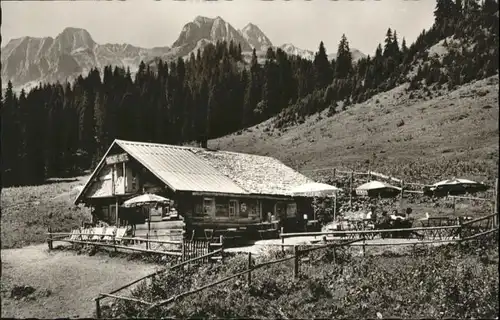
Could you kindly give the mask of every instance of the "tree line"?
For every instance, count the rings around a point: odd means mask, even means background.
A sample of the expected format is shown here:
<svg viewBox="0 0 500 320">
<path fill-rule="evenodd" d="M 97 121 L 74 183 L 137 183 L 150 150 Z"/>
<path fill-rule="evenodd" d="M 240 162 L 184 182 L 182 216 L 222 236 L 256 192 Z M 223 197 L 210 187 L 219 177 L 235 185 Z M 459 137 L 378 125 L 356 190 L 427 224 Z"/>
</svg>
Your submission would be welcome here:
<svg viewBox="0 0 500 320">
<path fill-rule="evenodd" d="M 498 72 L 498 18 L 494 19 L 498 9 L 498 1 L 486 0 L 481 7 L 473 0 L 439 0 L 436 5 L 435 22 L 431 29 L 422 33 L 413 44 L 407 46 L 405 39 L 399 40 L 396 30 L 388 29 L 383 43 L 377 47 L 374 55 L 353 62 L 347 38 L 344 34 L 339 42 L 336 59 L 329 61 L 322 41 L 313 61 L 289 55 L 280 49 L 267 49 L 264 63 L 260 64 L 254 49 L 250 63 L 244 62 L 240 46 L 232 42 L 219 42 L 191 54 L 189 58 L 167 62 L 159 60 L 146 64 L 142 61 L 134 77 L 128 69 L 106 66 L 103 70 L 93 69 L 85 76 L 80 76 L 72 83 L 41 84 L 28 92 L 14 93 L 10 81 L 2 100 L 2 186 L 42 183 L 47 177 L 70 176 L 93 167 L 115 138 L 173 144 L 179 144 L 219 137 L 248 127 L 275 116 L 274 125 L 280 128 L 303 120 L 310 114 L 329 108 L 329 115 L 336 114 L 338 101 L 346 108 L 352 103 L 364 101 L 376 93 L 390 89 L 410 80 L 410 89 L 434 83 L 447 83 L 451 87 Z M 449 54 L 441 59 L 426 56 L 428 48 L 442 39 L 448 39 L 451 35 L 462 40 L 462 47 L 449 50 Z M 421 60 L 415 76 L 408 78 L 414 65 Z"/>
</svg>

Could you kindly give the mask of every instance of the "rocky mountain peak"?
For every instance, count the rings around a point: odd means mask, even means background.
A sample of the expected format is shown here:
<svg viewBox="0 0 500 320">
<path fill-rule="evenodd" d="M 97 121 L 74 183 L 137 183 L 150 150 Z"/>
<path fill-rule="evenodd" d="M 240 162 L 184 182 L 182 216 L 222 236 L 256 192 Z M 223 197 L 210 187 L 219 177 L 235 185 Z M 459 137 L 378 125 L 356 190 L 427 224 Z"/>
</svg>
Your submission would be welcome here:
<svg viewBox="0 0 500 320">
<path fill-rule="evenodd" d="M 249 44 L 253 48 L 259 51 L 265 51 L 268 47 L 272 47 L 272 44 L 270 40 L 260 29 L 260 28 L 252 23 L 248 23 L 240 32 L 243 37 Z"/>
<path fill-rule="evenodd" d="M 67 27 L 55 38 L 55 42 L 59 48 L 62 52 L 69 53 L 75 50 L 80 49 L 93 49 L 96 44 L 87 30 L 79 28 Z"/>
</svg>

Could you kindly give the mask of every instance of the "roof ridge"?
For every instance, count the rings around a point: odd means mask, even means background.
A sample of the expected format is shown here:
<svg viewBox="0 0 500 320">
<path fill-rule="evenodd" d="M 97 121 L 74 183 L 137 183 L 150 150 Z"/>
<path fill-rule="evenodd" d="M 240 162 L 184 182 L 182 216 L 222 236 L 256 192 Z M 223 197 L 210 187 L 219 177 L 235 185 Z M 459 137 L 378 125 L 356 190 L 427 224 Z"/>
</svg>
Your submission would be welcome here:
<svg viewBox="0 0 500 320">
<path fill-rule="evenodd" d="M 158 146 L 173 148 L 186 149 L 186 150 L 195 149 L 200 149 L 202 148 L 198 148 L 189 146 L 182 146 L 170 144 L 160 143 L 148 142 L 136 141 L 117 139 L 115 139 L 115 142 L 120 145 L 120 143 L 125 143 L 138 145 L 143 144 L 141 145 Z"/>
</svg>

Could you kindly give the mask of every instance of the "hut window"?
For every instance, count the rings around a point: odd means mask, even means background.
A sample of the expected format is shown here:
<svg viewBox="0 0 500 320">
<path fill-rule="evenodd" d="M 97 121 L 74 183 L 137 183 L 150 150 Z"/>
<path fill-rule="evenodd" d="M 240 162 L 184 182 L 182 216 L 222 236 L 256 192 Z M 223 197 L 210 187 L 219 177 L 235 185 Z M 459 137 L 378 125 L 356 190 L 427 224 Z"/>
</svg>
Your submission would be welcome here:
<svg viewBox="0 0 500 320">
<path fill-rule="evenodd" d="M 204 214 L 206 215 L 213 216 L 215 215 L 215 202 L 214 198 L 204 198 L 203 203 Z"/>
<path fill-rule="evenodd" d="M 238 215 L 238 201 L 236 200 L 230 200 L 229 203 L 229 215 L 230 217 L 234 217 Z"/>
<path fill-rule="evenodd" d="M 248 204 L 244 202 L 243 201 L 240 205 L 239 210 L 239 216 L 243 218 L 248 218 L 249 211 Z"/>
<path fill-rule="evenodd" d="M 297 206 L 296 203 L 289 203 L 288 202 L 286 211 L 287 215 L 288 218 L 292 218 L 296 217 L 297 210 Z"/>
<path fill-rule="evenodd" d="M 123 167 L 121 164 L 120 165 L 116 165 L 116 176 L 119 177 L 120 177 L 124 176 Z"/>
</svg>

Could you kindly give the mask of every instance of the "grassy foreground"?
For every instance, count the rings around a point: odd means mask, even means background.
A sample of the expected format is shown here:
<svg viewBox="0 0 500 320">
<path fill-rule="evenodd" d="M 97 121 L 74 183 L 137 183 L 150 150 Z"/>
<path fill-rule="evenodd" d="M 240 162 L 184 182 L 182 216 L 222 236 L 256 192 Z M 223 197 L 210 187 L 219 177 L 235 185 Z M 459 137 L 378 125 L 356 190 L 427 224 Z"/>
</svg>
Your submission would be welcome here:
<svg viewBox="0 0 500 320">
<path fill-rule="evenodd" d="M 499 313 L 498 295 L 499 286 L 498 271 L 498 236 L 493 236 L 486 240 L 465 244 L 460 249 L 455 246 L 448 246 L 431 249 L 426 255 L 408 256 L 389 256 L 355 257 L 346 252 L 338 252 L 336 263 L 332 263 L 332 253 L 319 252 L 312 256 L 308 264 L 301 262 L 301 279 L 292 279 L 292 261 L 258 269 L 252 273 L 253 282 L 249 288 L 244 279 L 235 279 L 182 299 L 172 305 L 159 308 L 146 316 L 152 317 L 193 318 L 333 318 L 349 319 L 360 318 L 451 318 L 458 319 L 473 318 L 494 319 Z M 133 296 L 148 301 L 158 301 L 212 282 L 246 269 L 247 256 L 236 256 L 223 265 L 205 266 L 170 273 L 159 278 L 148 285 L 142 284 L 133 291 Z M 140 313 L 144 306 L 129 302 L 116 301 L 103 309 L 105 317 L 131 318 L 145 316 Z M 263 260 L 273 259 L 277 257 L 268 257 Z"/>
<path fill-rule="evenodd" d="M 72 203 L 78 192 L 75 187 L 83 185 L 86 181 L 88 177 L 84 176 L 71 179 L 55 179 L 43 185 L 35 186 L 15 187 L 2 189 L 1 200 L 2 213 L 1 218 L 1 249 L 16 248 L 35 243 L 45 242 L 47 229 L 49 226 L 55 231 L 68 231 L 75 227 L 80 226 L 82 222 L 90 219 L 90 213 L 85 208 L 75 207 Z"/>
</svg>

